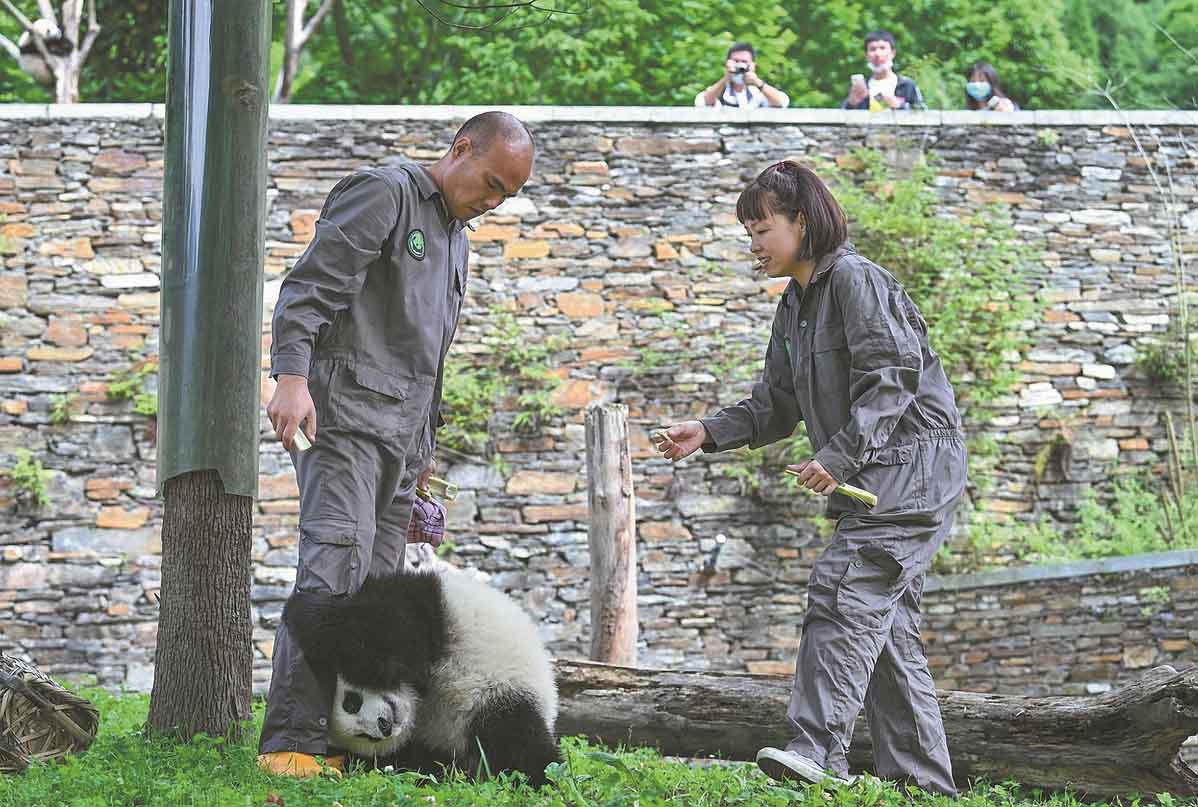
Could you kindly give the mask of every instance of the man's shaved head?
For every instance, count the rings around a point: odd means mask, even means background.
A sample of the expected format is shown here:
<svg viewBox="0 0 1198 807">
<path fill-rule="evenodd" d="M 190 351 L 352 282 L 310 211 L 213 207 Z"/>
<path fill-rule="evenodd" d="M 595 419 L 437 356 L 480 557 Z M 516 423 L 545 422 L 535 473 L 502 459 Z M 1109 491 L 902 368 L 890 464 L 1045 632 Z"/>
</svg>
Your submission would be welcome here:
<svg viewBox="0 0 1198 807">
<path fill-rule="evenodd" d="M 535 151 L 535 145 L 531 133 L 523 122 L 508 113 L 497 111 L 489 111 L 477 115 L 467 120 L 454 136 L 454 143 L 465 137 L 472 143 L 474 151 L 480 155 L 485 154 L 496 140 L 518 147 L 527 146 L 531 151 Z"/>
<path fill-rule="evenodd" d="M 519 192 L 530 176 L 535 154 L 535 144 L 529 130 L 519 119 L 505 112 L 489 111 L 471 118 L 457 131 L 448 153 L 429 169 L 443 195 L 451 215 L 463 221 L 475 218 L 498 206 L 505 200 Z"/>
</svg>

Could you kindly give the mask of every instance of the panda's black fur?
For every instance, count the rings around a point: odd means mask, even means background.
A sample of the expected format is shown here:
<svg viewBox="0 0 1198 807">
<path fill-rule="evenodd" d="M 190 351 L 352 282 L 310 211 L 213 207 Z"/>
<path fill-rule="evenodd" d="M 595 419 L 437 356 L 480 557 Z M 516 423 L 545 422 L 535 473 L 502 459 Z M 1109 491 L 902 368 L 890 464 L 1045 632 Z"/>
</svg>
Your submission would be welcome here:
<svg viewBox="0 0 1198 807">
<path fill-rule="evenodd" d="M 367 580 L 357 592 L 346 597 L 297 590 L 288 601 L 283 616 L 316 673 L 337 682 L 337 692 L 359 699 L 351 705 L 359 706 L 364 695 L 389 713 L 383 724 L 388 734 L 411 713 L 410 734 L 400 748 L 367 758 L 370 764 L 439 774 L 453 766 L 472 776 L 481 772 L 522 771 L 536 787 L 546 782 L 545 767 L 561 758 L 554 734 L 557 700 L 549 659 L 530 619 L 509 597 L 461 571 L 403 571 Z M 413 690 L 420 695 L 418 705 L 408 708 L 415 700 L 406 694 Z M 333 719 L 342 704 L 335 699 Z M 353 755 L 366 759 L 360 748 Z"/>
</svg>

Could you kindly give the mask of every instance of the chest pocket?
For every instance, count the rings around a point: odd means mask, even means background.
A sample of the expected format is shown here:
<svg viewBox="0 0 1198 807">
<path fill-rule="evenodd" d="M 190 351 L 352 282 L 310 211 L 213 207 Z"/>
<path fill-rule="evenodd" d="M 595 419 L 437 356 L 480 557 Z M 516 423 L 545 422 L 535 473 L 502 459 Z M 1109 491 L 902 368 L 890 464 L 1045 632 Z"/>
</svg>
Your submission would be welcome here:
<svg viewBox="0 0 1198 807">
<path fill-rule="evenodd" d="M 842 327 L 836 326 L 831 326 L 818 329 L 814 334 L 813 341 L 812 354 L 818 354 L 835 350 L 847 349 L 847 340 Z"/>
</svg>

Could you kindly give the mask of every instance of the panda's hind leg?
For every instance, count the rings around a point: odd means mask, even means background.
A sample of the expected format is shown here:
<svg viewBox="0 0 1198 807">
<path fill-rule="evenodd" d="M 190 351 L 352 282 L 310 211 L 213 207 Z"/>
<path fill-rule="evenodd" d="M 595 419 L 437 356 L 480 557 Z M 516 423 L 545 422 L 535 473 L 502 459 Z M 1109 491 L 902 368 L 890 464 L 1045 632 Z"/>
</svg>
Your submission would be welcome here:
<svg viewBox="0 0 1198 807">
<path fill-rule="evenodd" d="M 520 771 L 525 774 L 532 786 L 539 787 L 546 783 L 545 770 L 550 763 L 560 761 L 561 757 L 557 742 L 535 702 L 526 693 L 510 692 L 491 699 L 474 715 L 467 735 L 469 747 L 465 749 L 466 757 L 458 763 L 470 776 L 485 775 L 488 770 L 493 776 L 505 771 Z"/>
</svg>

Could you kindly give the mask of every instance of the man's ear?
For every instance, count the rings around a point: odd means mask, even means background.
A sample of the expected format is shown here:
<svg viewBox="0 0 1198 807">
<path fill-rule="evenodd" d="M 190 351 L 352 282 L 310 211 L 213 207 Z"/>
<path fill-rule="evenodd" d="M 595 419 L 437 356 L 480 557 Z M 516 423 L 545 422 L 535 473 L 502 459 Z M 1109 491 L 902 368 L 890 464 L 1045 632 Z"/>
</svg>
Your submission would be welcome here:
<svg viewBox="0 0 1198 807">
<path fill-rule="evenodd" d="M 468 136 L 463 136 L 456 141 L 453 145 L 451 151 L 454 157 L 460 158 L 468 156 L 473 152 L 473 145 Z"/>
</svg>

